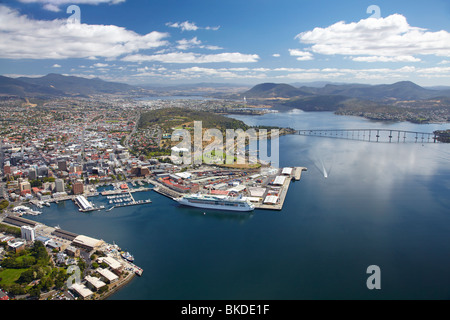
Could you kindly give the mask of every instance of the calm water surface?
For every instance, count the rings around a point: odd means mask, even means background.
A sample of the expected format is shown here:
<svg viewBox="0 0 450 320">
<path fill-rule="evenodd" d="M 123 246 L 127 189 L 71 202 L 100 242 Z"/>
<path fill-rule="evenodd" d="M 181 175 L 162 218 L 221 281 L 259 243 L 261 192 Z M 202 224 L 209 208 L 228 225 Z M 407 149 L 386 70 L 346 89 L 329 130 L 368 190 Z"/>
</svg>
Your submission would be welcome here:
<svg viewBox="0 0 450 320">
<path fill-rule="evenodd" d="M 303 173 L 301 180 L 291 184 L 282 212 L 257 210 L 250 214 L 239 215 L 222 213 L 178 207 L 175 202 L 154 192 L 135 193 L 135 199 L 152 199 L 152 204 L 91 213 L 79 213 L 71 201 L 42 209 L 44 214 L 32 218 L 51 226 L 59 225 L 63 229 L 117 243 L 135 256 L 135 263 L 144 269 L 143 277 L 135 279 L 109 299 L 405 299 L 450 299 L 450 145 L 438 144 L 388 144 L 291 135 L 280 138 L 280 161 L 282 166 L 305 166 L 309 170 Z M 232 116 L 251 125 L 277 125 L 301 129 L 380 128 L 429 132 L 439 129 L 448 129 L 447 125 L 419 125 L 408 123 L 389 123 L 375 122 L 355 117 L 337 116 L 331 113 L 308 113 L 297 111 L 289 113 L 271 114 L 261 116 Z M 378 265 L 381 270 L 381 290 L 368 290 L 366 268 L 371 265 Z M 94 202 L 106 205 L 106 198 L 99 197 Z"/>
</svg>

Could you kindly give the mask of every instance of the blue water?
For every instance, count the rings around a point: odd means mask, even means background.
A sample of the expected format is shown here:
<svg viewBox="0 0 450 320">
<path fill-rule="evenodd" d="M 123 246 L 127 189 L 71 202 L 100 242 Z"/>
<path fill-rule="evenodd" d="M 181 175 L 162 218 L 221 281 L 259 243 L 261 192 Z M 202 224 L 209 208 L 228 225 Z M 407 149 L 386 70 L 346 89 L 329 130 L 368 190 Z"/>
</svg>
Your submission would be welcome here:
<svg viewBox="0 0 450 320">
<path fill-rule="evenodd" d="M 32 218 L 51 226 L 59 225 L 63 229 L 117 243 L 135 256 L 135 263 L 144 269 L 144 275 L 135 279 L 109 299 L 381 299 L 450 299 L 450 278 L 448 270 L 450 263 L 450 145 L 440 144 L 401 144 L 375 143 L 303 136 L 282 136 L 280 140 L 280 160 L 282 166 L 304 166 L 308 168 L 299 182 L 292 182 L 282 211 L 255 210 L 252 214 L 238 215 L 178 207 L 175 202 L 152 191 L 134 194 L 136 200 L 151 198 L 152 204 L 90 213 L 79 213 L 73 203 L 68 202 L 43 209 L 44 214 Z M 259 116 L 232 116 L 249 124 L 290 126 L 297 129 L 384 128 L 431 132 L 437 129 L 447 129 L 446 125 L 419 125 L 407 123 L 385 123 L 327 113 L 292 112 Z M 379 265 L 381 272 L 381 290 L 368 290 L 366 268 L 371 265 Z M 93 202 L 106 205 L 106 198 L 99 197 Z"/>
</svg>

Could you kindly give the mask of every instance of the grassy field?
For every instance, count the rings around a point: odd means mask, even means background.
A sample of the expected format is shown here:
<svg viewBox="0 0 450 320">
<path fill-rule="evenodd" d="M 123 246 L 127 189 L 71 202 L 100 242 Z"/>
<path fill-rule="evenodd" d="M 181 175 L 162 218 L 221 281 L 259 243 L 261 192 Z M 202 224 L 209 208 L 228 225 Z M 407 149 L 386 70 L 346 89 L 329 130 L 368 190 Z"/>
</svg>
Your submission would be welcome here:
<svg viewBox="0 0 450 320">
<path fill-rule="evenodd" d="M 22 272 L 26 271 L 28 269 L 5 269 L 2 271 L 0 271 L 0 286 L 5 285 L 10 285 L 14 284 L 17 279 L 19 279 L 20 276 Z"/>
</svg>

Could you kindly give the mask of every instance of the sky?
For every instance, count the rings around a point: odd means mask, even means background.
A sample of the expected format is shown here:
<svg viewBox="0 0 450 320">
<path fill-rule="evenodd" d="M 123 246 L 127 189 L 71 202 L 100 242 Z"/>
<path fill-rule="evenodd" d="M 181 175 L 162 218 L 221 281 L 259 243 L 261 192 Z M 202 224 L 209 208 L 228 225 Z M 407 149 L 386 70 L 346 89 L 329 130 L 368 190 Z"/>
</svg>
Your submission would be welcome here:
<svg viewBox="0 0 450 320">
<path fill-rule="evenodd" d="M 355 0 L 155 0 L 0 0 L 0 75 L 14 77 L 26 76 L 35 77 L 56 73 L 141 85 L 148 84 L 181 84 L 207 82 L 253 85 L 264 82 L 289 83 L 293 84 L 320 81 L 344 83 L 390 84 L 400 81 L 412 81 L 423 86 L 450 86 L 450 0 L 417 0 L 413 1 Z"/>
</svg>

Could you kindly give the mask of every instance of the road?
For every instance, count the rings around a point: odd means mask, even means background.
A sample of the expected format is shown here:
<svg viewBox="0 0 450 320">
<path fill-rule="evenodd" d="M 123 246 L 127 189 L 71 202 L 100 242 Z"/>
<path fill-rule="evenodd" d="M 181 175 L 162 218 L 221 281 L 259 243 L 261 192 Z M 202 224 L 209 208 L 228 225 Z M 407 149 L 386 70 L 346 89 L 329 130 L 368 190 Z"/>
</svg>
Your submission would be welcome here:
<svg viewBox="0 0 450 320">
<path fill-rule="evenodd" d="M 129 135 L 128 134 L 124 140 L 124 147 L 128 149 L 130 149 L 129 146 L 129 140 L 133 134 L 135 134 L 137 130 L 139 125 L 139 121 L 141 116 L 141 114 L 139 111 L 138 114 L 136 121 L 135 119 L 135 125 L 133 129 L 132 130 Z"/>
</svg>

